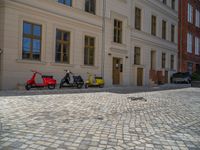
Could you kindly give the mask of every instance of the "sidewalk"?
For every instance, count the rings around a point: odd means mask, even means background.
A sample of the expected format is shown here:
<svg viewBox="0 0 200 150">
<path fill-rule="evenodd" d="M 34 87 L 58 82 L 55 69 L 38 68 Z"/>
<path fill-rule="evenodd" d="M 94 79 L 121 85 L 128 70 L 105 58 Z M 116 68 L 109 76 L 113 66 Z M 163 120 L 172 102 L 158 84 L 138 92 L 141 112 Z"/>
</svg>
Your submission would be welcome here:
<svg viewBox="0 0 200 150">
<path fill-rule="evenodd" d="M 144 86 L 140 87 L 136 86 L 118 86 L 99 88 L 90 88 L 86 89 L 84 88 L 80 89 L 72 88 L 65 88 L 59 89 L 57 88 L 53 90 L 45 89 L 47 88 L 31 89 L 30 91 L 22 90 L 6 90 L 0 91 L 0 96 L 13 96 L 32 95 L 40 95 L 59 94 L 68 94 L 81 93 L 85 93 L 102 92 L 106 92 L 123 94 L 134 93 L 144 92 L 159 91 L 175 89 L 188 88 L 192 86 L 189 84 L 166 84 L 164 85 L 159 85 L 154 87 L 150 86 Z"/>
</svg>

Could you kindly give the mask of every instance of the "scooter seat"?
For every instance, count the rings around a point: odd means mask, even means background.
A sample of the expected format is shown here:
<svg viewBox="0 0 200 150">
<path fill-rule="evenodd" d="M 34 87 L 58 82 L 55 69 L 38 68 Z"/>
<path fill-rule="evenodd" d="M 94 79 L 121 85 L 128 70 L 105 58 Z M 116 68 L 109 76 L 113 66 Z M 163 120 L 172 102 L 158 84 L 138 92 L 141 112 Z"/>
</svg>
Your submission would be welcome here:
<svg viewBox="0 0 200 150">
<path fill-rule="evenodd" d="M 53 76 L 49 75 L 42 75 L 42 78 L 53 78 Z"/>
<path fill-rule="evenodd" d="M 95 79 L 104 79 L 101 77 L 95 77 Z"/>
</svg>

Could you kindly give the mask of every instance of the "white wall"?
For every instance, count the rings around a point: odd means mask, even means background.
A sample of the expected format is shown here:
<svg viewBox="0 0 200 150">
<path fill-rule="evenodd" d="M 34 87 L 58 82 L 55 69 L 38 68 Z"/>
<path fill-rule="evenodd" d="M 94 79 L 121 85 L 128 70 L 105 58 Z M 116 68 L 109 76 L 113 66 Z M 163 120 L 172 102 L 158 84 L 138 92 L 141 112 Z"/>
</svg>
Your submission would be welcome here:
<svg viewBox="0 0 200 150">
<path fill-rule="evenodd" d="M 174 54 L 175 60 L 175 70 L 177 70 L 177 64 L 176 66 L 177 61 L 178 45 L 177 46 L 178 38 L 178 15 L 177 11 L 172 10 L 169 6 L 165 6 L 164 4 L 160 2 L 156 2 L 155 0 L 151 0 L 147 1 L 143 0 L 138 1 L 137 0 L 133 1 L 133 7 L 132 12 L 134 17 L 135 15 L 135 7 L 139 7 L 141 9 L 142 13 L 142 27 L 141 31 L 136 30 L 134 26 L 135 25 L 134 18 L 132 21 L 132 42 L 131 55 L 135 56 L 134 55 L 134 47 L 136 46 L 141 47 L 141 66 L 134 66 L 133 73 L 135 77 L 137 75 L 136 68 L 140 67 L 144 68 L 144 84 L 147 85 L 149 84 L 149 73 L 151 61 L 150 59 L 151 57 L 151 50 L 155 50 L 156 52 L 156 69 L 158 70 L 162 70 L 161 63 L 161 58 L 162 52 L 166 53 L 166 70 L 168 70 L 170 75 L 170 72 L 174 72 L 174 70 L 170 70 L 170 55 Z M 157 35 L 152 37 L 151 32 L 151 17 L 152 15 L 156 16 L 157 20 Z M 167 36 L 166 40 L 162 40 L 162 20 L 165 20 L 167 23 Z M 175 41 L 174 43 L 170 41 L 171 39 L 171 24 L 175 25 Z M 135 78 L 131 80 L 133 84 L 136 85 L 137 81 Z M 134 57 L 131 57 L 131 62 L 133 65 L 134 61 Z"/>
<path fill-rule="evenodd" d="M 64 70 L 69 69 L 73 72 L 81 75 L 86 79 L 87 75 L 87 71 L 101 76 L 101 52 L 102 50 L 101 45 L 102 45 L 101 41 L 102 27 L 101 29 L 102 22 L 101 18 L 87 13 L 83 13 L 79 10 L 73 8 L 69 8 L 53 2 L 51 3 L 46 3 L 43 1 L 39 6 L 39 1 L 23 1 L 19 0 L 19 2 L 26 2 L 34 5 L 35 6 L 44 7 L 44 9 L 42 10 L 34 7 L 30 8 L 26 5 L 15 3 L 11 1 L 6 1 L 5 16 L 5 34 L 4 38 L 5 42 L 4 56 L 3 79 L 2 85 L 3 89 L 15 89 L 17 86 L 17 84 L 24 84 L 26 80 L 31 77 L 31 69 L 54 75 L 58 82 L 60 82 L 60 80 L 64 75 Z M 41 61 L 28 61 L 22 59 L 22 33 L 23 21 L 30 21 L 30 22 L 42 24 L 42 48 Z M 68 31 L 70 31 L 71 35 L 70 64 L 63 64 L 55 63 L 55 34 L 56 28 L 62 29 Z M 95 65 L 91 67 L 87 66 L 84 66 L 83 60 L 84 46 L 84 35 L 89 35 L 95 37 L 96 41 L 95 54 Z M 49 11 L 42 11 L 45 9 Z M 53 12 L 56 11 L 58 15 Z M 74 16 L 70 15 L 74 13 Z M 12 82 L 9 81 L 12 79 Z M 66 13 L 69 12 L 70 14 Z"/>
</svg>

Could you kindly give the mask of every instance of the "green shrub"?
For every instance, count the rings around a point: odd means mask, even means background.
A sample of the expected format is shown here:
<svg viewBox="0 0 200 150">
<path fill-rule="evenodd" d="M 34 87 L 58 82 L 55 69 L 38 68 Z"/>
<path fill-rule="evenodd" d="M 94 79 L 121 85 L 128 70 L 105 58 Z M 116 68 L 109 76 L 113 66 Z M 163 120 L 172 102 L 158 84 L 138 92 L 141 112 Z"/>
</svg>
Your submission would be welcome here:
<svg viewBox="0 0 200 150">
<path fill-rule="evenodd" d="M 192 80 L 195 81 L 200 81 L 200 71 L 198 72 L 196 72 L 192 74 Z"/>
</svg>

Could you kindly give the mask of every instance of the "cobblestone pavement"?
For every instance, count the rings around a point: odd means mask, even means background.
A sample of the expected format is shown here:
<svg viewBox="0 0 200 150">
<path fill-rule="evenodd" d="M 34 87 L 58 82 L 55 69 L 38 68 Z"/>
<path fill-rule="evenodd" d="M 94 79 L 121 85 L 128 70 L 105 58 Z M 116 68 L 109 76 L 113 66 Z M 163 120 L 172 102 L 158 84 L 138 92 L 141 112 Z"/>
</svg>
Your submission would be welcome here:
<svg viewBox="0 0 200 150">
<path fill-rule="evenodd" d="M 182 89 L 135 93 L 130 91 L 126 94 L 118 92 L 78 93 L 66 94 L 56 94 L 16 96 L 0 96 L 0 117 L 2 125 L 2 129 L 0 132 L 0 149 L 11 150 L 23 149 L 34 150 L 51 150 L 56 149 L 60 150 L 65 149 L 73 150 L 77 149 L 102 150 L 106 149 L 111 150 L 120 150 L 124 149 L 131 150 L 133 149 L 140 150 L 162 149 L 185 150 L 189 149 L 194 150 L 200 149 L 200 89 L 196 88 L 186 88 Z M 141 96 L 145 99 L 140 99 Z"/>
</svg>

